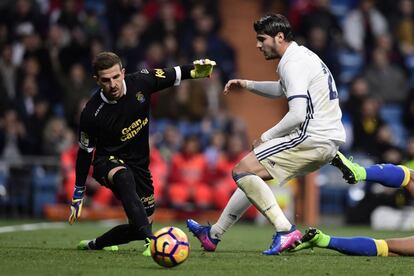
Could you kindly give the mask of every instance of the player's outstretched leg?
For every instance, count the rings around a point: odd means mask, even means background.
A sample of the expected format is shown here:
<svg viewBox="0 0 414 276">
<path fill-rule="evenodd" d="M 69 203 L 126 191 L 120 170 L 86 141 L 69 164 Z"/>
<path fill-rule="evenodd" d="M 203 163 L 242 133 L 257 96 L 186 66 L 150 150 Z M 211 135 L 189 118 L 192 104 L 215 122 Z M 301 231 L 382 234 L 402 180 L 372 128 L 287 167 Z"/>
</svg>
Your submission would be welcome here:
<svg viewBox="0 0 414 276">
<path fill-rule="evenodd" d="M 191 219 L 188 219 L 186 223 L 189 230 L 200 242 L 202 247 L 203 248 L 207 251 L 215 251 L 217 246 L 220 241 L 221 240 L 213 238 L 210 236 L 210 232 L 211 226 L 209 225 L 202 225 Z"/>
<path fill-rule="evenodd" d="M 293 224 L 291 228 L 289 231 L 278 232 L 277 231 L 273 237 L 273 241 L 269 249 L 264 251 L 263 252 L 264 255 L 277 255 L 286 250 L 290 248 L 298 241 L 302 238 L 302 235 L 300 231 L 296 229 L 296 228 Z"/>
<path fill-rule="evenodd" d="M 103 249 L 109 251 L 118 251 L 118 244 L 125 244 L 137 240 L 145 240 L 144 250 L 142 254 L 144 256 L 150 256 L 149 242 L 150 240 L 145 233 L 139 231 L 139 232 L 132 230 L 133 226 L 129 224 L 124 224 L 122 225 L 118 225 L 108 231 L 102 235 L 93 240 L 83 240 L 79 243 L 77 248 L 81 250 L 98 250 Z"/>
<path fill-rule="evenodd" d="M 117 251 L 119 250 L 118 246 L 115 245 L 101 248 L 98 248 L 95 244 L 95 240 L 81 240 L 78 245 L 77 248 L 79 250 L 102 250 L 102 249 L 106 251 Z"/>
<path fill-rule="evenodd" d="M 378 240 L 368 237 L 342 237 L 330 236 L 323 233 L 319 229 L 311 228 L 305 232 L 305 234 L 302 238 L 300 243 L 294 248 L 289 251 L 294 252 L 307 248 L 311 248 L 315 247 L 331 249 L 347 255 L 362 256 L 388 256 L 388 246 L 386 240 Z"/>
<path fill-rule="evenodd" d="M 399 165 L 389 164 L 377 164 L 367 167 L 363 167 L 349 159 L 348 159 L 342 154 L 338 151 L 331 163 L 333 165 L 341 170 L 344 178 L 348 183 L 353 184 L 362 181 L 378 182 L 385 186 L 394 188 L 407 187 L 410 181 L 411 177 L 410 171 L 407 167 Z"/>
</svg>

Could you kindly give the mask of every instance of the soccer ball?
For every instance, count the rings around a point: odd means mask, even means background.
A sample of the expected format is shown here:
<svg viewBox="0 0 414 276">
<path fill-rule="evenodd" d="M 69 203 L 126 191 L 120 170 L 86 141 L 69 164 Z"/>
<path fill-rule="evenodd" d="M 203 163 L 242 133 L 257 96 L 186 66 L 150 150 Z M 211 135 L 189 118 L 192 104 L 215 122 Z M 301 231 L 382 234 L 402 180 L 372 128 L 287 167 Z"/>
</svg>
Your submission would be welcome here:
<svg viewBox="0 0 414 276">
<path fill-rule="evenodd" d="M 180 229 L 176 227 L 168 226 L 170 227 L 165 227 L 157 231 L 154 235 L 154 239 L 151 239 L 150 245 L 151 255 L 155 262 L 164 267 L 173 267 L 178 265 L 184 262 L 188 257 L 190 248 L 188 238 L 186 234 Z"/>
</svg>

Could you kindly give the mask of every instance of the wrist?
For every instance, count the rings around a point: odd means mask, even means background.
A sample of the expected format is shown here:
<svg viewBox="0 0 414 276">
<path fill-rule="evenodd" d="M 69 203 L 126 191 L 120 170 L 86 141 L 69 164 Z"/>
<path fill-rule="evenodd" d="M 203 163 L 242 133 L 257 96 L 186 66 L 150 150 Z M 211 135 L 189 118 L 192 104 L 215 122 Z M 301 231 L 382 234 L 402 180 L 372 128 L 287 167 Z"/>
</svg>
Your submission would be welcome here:
<svg viewBox="0 0 414 276">
<path fill-rule="evenodd" d="M 84 195 L 86 188 L 85 186 L 75 186 L 74 192 L 73 195 L 73 199 L 81 199 L 85 196 Z"/>
<path fill-rule="evenodd" d="M 191 72 L 194 68 L 194 65 L 190 64 L 186 65 L 182 65 L 180 66 L 181 72 L 181 79 L 190 79 L 192 78 L 191 73 Z"/>
</svg>

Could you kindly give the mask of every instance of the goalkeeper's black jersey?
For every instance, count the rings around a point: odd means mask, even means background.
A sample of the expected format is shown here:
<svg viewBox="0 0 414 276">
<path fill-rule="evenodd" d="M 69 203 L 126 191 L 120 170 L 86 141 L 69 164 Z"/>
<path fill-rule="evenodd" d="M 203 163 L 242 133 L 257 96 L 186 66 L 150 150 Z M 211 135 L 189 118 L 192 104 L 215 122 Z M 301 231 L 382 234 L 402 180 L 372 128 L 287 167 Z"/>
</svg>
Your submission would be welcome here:
<svg viewBox="0 0 414 276">
<path fill-rule="evenodd" d="M 99 89 L 87 103 L 81 114 L 79 132 L 79 143 L 81 148 L 90 152 L 95 148 L 95 160 L 104 156 L 114 156 L 127 162 L 132 162 L 147 169 L 149 162 L 149 146 L 148 142 L 149 130 L 150 99 L 152 93 L 174 85 L 176 78 L 176 73 L 173 67 L 168 69 L 142 70 L 139 72 L 131 74 L 125 76 L 124 87 L 126 87 L 125 95 L 116 101 L 109 101 Z"/>
</svg>

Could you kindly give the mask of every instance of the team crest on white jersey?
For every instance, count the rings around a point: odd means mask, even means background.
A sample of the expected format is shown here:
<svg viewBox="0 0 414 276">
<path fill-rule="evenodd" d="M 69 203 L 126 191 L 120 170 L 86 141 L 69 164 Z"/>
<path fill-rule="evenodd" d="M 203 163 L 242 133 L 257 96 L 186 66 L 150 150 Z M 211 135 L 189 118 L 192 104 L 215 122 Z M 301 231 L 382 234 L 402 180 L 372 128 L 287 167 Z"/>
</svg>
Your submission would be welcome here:
<svg viewBox="0 0 414 276">
<path fill-rule="evenodd" d="M 136 97 L 138 101 L 138 102 L 143 103 L 145 102 L 145 98 L 144 94 L 140 91 L 136 93 Z"/>
</svg>

